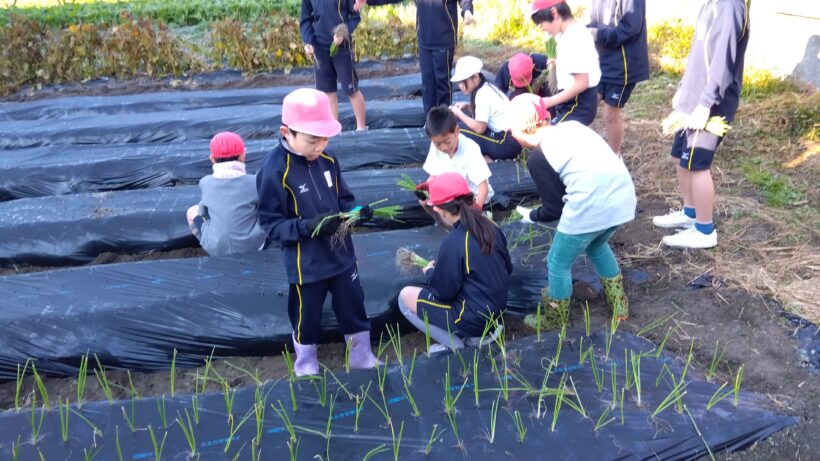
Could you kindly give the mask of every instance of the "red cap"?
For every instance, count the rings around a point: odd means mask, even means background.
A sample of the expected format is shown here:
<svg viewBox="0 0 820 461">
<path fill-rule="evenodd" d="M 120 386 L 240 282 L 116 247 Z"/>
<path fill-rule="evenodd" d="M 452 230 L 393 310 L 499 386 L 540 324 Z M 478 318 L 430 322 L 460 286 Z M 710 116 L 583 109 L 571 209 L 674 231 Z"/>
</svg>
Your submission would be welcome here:
<svg viewBox="0 0 820 461">
<path fill-rule="evenodd" d="M 245 145 L 240 135 L 232 132 L 221 132 L 214 136 L 210 142 L 210 152 L 212 157 L 218 159 L 235 157 L 245 153 Z"/>
<path fill-rule="evenodd" d="M 540 96 L 529 93 L 525 93 L 512 98 L 510 111 L 511 115 L 511 129 L 516 131 L 519 130 L 523 131 L 539 123 L 549 119 L 550 115 L 548 109 Z"/>
<path fill-rule="evenodd" d="M 534 0 L 531 6 L 531 15 L 539 11 L 551 8 L 556 5 L 561 3 L 565 3 L 565 0 Z"/>
<path fill-rule="evenodd" d="M 300 88 L 288 94 L 284 99 L 282 105 L 282 123 L 294 131 L 325 138 L 336 136 L 341 130 L 341 125 L 332 114 L 328 97 L 325 93 L 314 89 Z"/>
<path fill-rule="evenodd" d="M 448 172 L 432 178 L 428 181 L 417 186 L 416 189 L 428 191 L 429 197 L 427 204 L 431 206 L 436 206 L 450 202 L 457 197 L 472 194 L 465 179 L 461 174 L 453 172 Z"/>
<path fill-rule="evenodd" d="M 520 88 L 526 87 L 532 80 L 532 72 L 534 68 L 534 63 L 532 59 L 528 54 L 519 53 L 512 56 L 509 60 L 508 66 L 511 79 L 512 82 L 515 87 Z"/>
</svg>

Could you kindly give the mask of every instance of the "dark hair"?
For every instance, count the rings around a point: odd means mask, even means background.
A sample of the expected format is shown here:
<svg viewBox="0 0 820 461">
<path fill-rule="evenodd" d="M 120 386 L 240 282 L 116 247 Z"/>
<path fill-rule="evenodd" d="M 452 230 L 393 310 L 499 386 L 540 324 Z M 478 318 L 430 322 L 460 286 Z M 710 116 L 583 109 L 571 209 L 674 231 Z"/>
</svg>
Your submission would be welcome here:
<svg viewBox="0 0 820 461">
<path fill-rule="evenodd" d="M 431 108 L 427 115 L 426 122 L 424 127 L 428 137 L 439 136 L 437 135 L 455 133 L 457 126 L 457 120 L 455 116 L 449 108 L 443 105 Z"/>
<path fill-rule="evenodd" d="M 539 10 L 531 16 L 532 21 L 537 25 L 538 25 L 544 22 L 553 22 L 554 18 L 552 14 L 552 8 L 554 8 L 560 17 L 565 20 L 573 18 L 572 12 L 568 4 L 564 2 L 562 2 L 551 8 Z"/>
<path fill-rule="evenodd" d="M 479 73 L 480 81 L 473 90 L 470 95 L 470 102 L 473 112 L 475 112 L 475 99 L 478 91 L 482 86 L 486 85 L 495 91 L 498 95 L 506 97 L 506 95 L 497 87 L 487 79 L 484 73 Z"/>
<path fill-rule="evenodd" d="M 478 242 L 484 254 L 489 254 L 493 251 L 496 241 L 495 224 L 488 220 L 479 210 L 474 207 L 474 194 L 470 194 L 459 196 L 448 202 L 437 206 L 454 215 L 458 215 L 461 222 L 467 230 Z"/>
<path fill-rule="evenodd" d="M 238 161 L 240 157 L 238 154 L 237 156 L 227 157 L 218 158 L 216 157 L 212 159 L 214 159 L 214 163 L 221 163 L 233 161 Z"/>
</svg>

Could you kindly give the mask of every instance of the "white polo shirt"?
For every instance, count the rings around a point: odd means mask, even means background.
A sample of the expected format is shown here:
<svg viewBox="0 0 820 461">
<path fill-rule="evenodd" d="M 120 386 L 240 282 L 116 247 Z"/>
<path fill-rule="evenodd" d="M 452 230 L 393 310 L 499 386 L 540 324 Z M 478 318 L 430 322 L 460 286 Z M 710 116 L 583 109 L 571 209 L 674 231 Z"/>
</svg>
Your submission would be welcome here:
<svg viewBox="0 0 820 461">
<path fill-rule="evenodd" d="M 576 21 L 562 33 L 557 36 L 556 67 L 558 90 L 568 89 L 574 82 L 574 74 L 588 74 L 589 81 L 588 88 L 598 87 L 601 77 L 599 59 L 594 40 L 588 28 Z"/>
<path fill-rule="evenodd" d="M 452 158 L 446 153 L 439 151 L 432 142 L 423 168 L 430 176 L 437 176 L 449 172 L 456 172 L 465 178 L 472 193 L 477 194 L 479 184 L 491 177 L 491 172 L 477 143 L 463 135 L 459 133 L 457 150 Z M 488 181 L 488 195 L 485 203 L 488 203 L 495 193 Z"/>
<path fill-rule="evenodd" d="M 496 132 L 503 132 L 509 129 L 510 125 L 508 120 L 510 109 L 510 100 L 506 95 L 498 89 L 491 86 L 489 80 L 477 90 L 475 98 L 475 120 L 481 122 L 486 122 L 489 130 Z"/>
</svg>

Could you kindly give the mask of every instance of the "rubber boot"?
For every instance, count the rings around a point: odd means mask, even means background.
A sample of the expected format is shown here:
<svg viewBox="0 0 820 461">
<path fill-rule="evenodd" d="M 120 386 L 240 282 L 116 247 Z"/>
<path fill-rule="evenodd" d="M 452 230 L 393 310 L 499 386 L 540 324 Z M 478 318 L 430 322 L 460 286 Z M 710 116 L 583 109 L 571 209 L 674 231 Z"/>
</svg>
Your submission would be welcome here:
<svg viewBox="0 0 820 461">
<path fill-rule="evenodd" d="M 569 308 L 571 299 L 569 298 L 562 300 L 554 300 L 549 297 L 546 289 L 542 293 L 543 300 L 541 309 L 540 330 L 542 331 L 557 330 L 569 323 Z M 537 314 L 528 314 L 524 319 L 525 325 L 531 329 L 535 330 L 539 328 L 539 324 Z"/>
<path fill-rule="evenodd" d="M 614 316 L 620 321 L 626 320 L 629 316 L 629 304 L 625 292 L 622 274 L 619 274 L 612 278 L 600 278 L 607 303 L 612 310 Z"/>
<path fill-rule="evenodd" d="M 375 367 L 378 362 L 372 351 L 370 340 L 370 331 L 366 330 L 358 333 L 345 335 L 345 340 L 349 348 L 349 365 L 351 369 L 370 369 Z"/>
<path fill-rule="evenodd" d="M 317 345 L 306 345 L 298 343 L 294 336 L 293 341 L 296 358 L 294 364 L 294 371 L 296 376 L 298 377 L 314 375 L 318 375 L 319 371 L 319 366 L 317 356 Z"/>
</svg>

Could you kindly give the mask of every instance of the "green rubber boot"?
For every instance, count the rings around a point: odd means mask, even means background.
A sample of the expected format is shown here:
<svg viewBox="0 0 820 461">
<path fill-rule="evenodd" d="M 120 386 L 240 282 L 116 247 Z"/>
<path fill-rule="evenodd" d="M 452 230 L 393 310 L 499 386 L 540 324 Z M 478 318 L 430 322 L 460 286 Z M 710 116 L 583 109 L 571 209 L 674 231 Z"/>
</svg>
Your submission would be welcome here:
<svg viewBox="0 0 820 461">
<path fill-rule="evenodd" d="M 614 316 L 620 321 L 626 320 L 629 316 L 629 304 L 625 292 L 622 274 L 619 274 L 612 278 L 600 278 L 607 303 L 612 310 Z"/>
<path fill-rule="evenodd" d="M 554 300 L 549 297 L 546 290 L 542 291 L 543 300 L 540 315 L 540 322 L 537 314 L 529 314 L 525 316 L 524 321 L 525 325 L 531 329 L 543 331 L 558 330 L 569 322 L 569 308 L 571 299 L 569 298 L 562 300 Z"/>
</svg>

